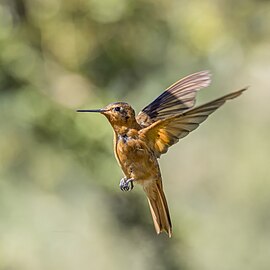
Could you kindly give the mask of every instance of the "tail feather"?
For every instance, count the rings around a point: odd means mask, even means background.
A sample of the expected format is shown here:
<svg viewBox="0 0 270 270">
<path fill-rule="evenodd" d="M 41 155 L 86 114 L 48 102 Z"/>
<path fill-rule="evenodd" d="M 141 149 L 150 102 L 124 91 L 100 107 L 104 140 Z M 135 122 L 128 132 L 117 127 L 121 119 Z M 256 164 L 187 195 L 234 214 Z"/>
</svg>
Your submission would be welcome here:
<svg viewBox="0 0 270 270">
<path fill-rule="evenodd" d="M 169 237 L 173 236 L 172 235 L 172 226 L 168 207 L 165 195 L 163 191 L 161 182 L 158 181 L 153 184 L 144 187 L 147 197 L 154 224 L 157 234 L 159 234 L 164 231 L 168 234 Z"/>
</svg>

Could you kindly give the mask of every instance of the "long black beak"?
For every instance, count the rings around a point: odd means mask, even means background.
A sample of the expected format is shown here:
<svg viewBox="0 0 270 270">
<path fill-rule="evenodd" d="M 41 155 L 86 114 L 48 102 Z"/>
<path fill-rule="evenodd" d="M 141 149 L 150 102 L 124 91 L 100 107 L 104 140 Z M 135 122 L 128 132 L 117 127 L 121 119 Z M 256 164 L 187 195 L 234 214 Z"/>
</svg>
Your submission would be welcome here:
<svg viewBox="0 0 270 270">
<path fill-rule="evenodd" d="M 76 110 L 76 112 L 96 112 L 101 113 L 107 111 L 103 109 L 88 110 L 83 110 L 79 109 L 80 110 Z"/>
</svg>

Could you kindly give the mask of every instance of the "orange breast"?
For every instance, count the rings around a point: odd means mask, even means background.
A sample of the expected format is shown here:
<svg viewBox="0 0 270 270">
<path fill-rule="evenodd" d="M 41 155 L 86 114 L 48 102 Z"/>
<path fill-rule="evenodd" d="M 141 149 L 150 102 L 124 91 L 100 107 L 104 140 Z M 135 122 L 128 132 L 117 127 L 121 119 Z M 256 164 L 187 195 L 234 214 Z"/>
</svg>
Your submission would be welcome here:
<svg viewBox="0 0 270 270">
<path fill-rule="evenodd" d="M 136 180 L 144 180 L 160 176 L 159 166 L 156 158 L 145 142 L 139 138 L 134 138 L 127 136 L 118 136 L 115 140 L 115 153 L 124 174 L 129 178 L 133 178 Z"/>
</svg>

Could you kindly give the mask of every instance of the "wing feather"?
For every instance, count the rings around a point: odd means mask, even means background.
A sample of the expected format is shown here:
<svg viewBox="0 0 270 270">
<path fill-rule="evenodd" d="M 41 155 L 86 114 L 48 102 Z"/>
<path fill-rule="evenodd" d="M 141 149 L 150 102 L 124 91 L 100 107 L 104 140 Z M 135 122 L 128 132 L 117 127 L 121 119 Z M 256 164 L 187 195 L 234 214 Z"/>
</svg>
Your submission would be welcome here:
<svg viewBox="0 0 270 270">
<path fill-rule="evenodd" d="M 210 83 L 210 73 L 207 71 L 202 71 L 190 75 L 178 81 L 169 87 L 159 96 L 152 102 L 148 105 L 140 112 L 136 118 L 137 122 L 143 127 L 146 127 L 157 121 L 182 113 L 187 110 L 193 107 L 195 103 L 196 92 L 202 88 L 207 87 Z"/>
<path fill-rule="evenodd" d="M 238 97 L 241 93 L 247 89 L 245 88 L 229 94 L 210 102 L 193 109 L 187 111 L 181 114 L 179 114 L 163 120 L 159 120 L 151 125 L 141 130 L 140 133 L 147 137 L 148 141 L 150 142 L 150 146 L 154 151 L 157 157 L 160 157 L 160 155 L 167 152 L 168 148 L 172 145 L 176 143 L 182 138 L 188 135 L 192 131 L 196 129 L 202 122 L 206 120 L 209 115 L 211 114 L 221 106 L 228 100 Z"/>
</svg>

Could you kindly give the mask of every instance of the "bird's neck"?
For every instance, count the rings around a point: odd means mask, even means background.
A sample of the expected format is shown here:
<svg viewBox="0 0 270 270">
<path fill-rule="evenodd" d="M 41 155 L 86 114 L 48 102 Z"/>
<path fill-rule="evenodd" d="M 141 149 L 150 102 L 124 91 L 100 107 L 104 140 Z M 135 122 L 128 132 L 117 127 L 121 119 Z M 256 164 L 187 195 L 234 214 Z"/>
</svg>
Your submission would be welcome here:
<svg viewBox="0 0 270 270">
<path fill-rule="evenodd" d="M 134 118 L 134 121 L 130 121 L 129 123 L 116 124 L 112 124 L 112 126 L 116 134 L 121 136 L 125 136 L 125 135 L 129 136 L 129 134 L 133 134 L 133 131 L 137 131 L 141 129 L 141 127 Z"/>
</svg>

